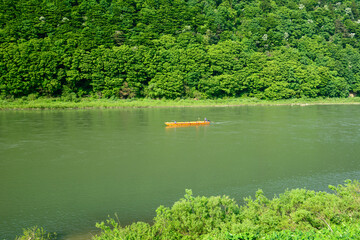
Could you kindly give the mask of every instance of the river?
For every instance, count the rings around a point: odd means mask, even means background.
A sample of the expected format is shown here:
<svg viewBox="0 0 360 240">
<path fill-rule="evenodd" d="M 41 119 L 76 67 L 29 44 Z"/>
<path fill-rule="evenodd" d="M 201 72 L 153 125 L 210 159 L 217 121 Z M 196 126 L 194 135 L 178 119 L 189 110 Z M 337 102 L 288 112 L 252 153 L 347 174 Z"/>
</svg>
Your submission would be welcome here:
<svg viewBox="0 0 360 240">
<path fill-rule="evenodd" d="M 185 194 L 185 189 L 192 189 L 195 196 L 227 195 L 241 203 L 244 197 L 253 196 L 257 189 L 262 189 L 269 198 L 288 189 L 297 188 L 326 191 L 329 184 L 334 185 L 341 184 L 347 179 L 360 179 L 360 105 L 319 105 L 315 106 L 259 106 L 180 108 L 123 109 L 0 111 L 0 239 L 13 239 L 22 233 L 22 229 L 38 225 L 50 232 L 57 232 L 60 239 L 80 239 L 83 233 L 96 232 L 95 223 L 116 215 L 122 225 L 137 221 L 151 222 L 159 205 L 170 206 Z M 206 118 L 213 122 L 208 126 L 173 128 L 165 128 L 164 121 L 196 120 Z"/>
</svg>

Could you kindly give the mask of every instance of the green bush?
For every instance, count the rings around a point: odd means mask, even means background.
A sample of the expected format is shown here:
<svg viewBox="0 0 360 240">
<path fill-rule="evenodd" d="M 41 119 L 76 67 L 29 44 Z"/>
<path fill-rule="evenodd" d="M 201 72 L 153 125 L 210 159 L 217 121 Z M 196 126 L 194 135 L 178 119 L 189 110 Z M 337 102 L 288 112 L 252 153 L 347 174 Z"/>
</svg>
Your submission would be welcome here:
<svg viewBox="0 0 360 240">
<path fill-rule="evenodd" d="M 318 192 L 302 189 L 289 190 L 271 200 L 267 198 L 261 190 L 257 192 L 254 199 L 246 198 L 246 205 L 240 206 L 232 199 L 226 196 L 220 197 L 193 197 L 191 190 L 186 190 L 185 197 L 174 203 L 172 207 L 161 206 L 157 209 L 153 225 L 140 222 L 122 228 L 113 218 L 96 225 L 103 231 L 100 235 L 94 237 L 95 240 L 114 239 L 332 239 L 351 238 L 356 239 L 360 232 L 360 185 L 358 181 L 347 181 L 344 185 L 328 186 L 335 193 Z"/>
<path fill-rule="evenodd" d="M 31 228 L 25 229 L 23 231 L 23 235 L 15 238 L 17 239 L 15 240 L 55 240 L 56 238 L 56 234 L 54 233 L 48 233 L 42 228 L 36 226 Z"/>
</svg>

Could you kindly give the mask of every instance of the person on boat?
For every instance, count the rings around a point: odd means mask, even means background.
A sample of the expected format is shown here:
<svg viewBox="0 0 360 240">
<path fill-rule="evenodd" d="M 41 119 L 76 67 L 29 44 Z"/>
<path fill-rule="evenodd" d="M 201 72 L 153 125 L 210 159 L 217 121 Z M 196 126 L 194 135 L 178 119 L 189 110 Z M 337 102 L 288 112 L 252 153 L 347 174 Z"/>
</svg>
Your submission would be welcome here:
<svg viewBox="0 0 360 240">
<path fill-rule="evenodd" d="M 206 117 L 205 117 L 204 121 L 206 121 L 204 122 L 208 121 Z"/>
</svg>

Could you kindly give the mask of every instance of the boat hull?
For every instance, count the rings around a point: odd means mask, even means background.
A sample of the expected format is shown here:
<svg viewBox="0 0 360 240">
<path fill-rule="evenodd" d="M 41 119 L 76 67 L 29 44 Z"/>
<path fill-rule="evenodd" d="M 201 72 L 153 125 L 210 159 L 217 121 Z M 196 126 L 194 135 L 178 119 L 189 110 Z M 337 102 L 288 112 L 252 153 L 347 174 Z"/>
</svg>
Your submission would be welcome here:
<svg viewBox="0 0 360 240">
<path fill-rule="evenodd" d="M 209 125 L 210 123 L 210 121 L 190 121 L 186 122 L 165 122 L 165 125 L 169 127 L 179 127 L 192 126 L 205 125 Z"/>
</svg>

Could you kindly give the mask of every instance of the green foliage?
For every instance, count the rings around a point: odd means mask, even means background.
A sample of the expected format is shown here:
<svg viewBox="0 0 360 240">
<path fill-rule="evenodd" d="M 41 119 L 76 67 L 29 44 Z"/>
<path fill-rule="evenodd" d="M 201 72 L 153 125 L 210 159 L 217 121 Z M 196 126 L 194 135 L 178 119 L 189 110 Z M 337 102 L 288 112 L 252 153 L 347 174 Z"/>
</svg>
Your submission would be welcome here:
<svg viewBox="0 0 360 240">
<path fill-rule="evenodd" d="M 169 72 L 165 74 L 161 74 L 161 73 L 155 75 L 155 76 L 149 83 L 148 89 L 148 93 L 147 95 L 151 98 L 168 98 L 168 99 L 180 97 L 183 95 L 184 89 L 183 77 L 181 73 L 177 71 L 175 72 Z"/>
<path fill-rule="evenodd" d="M 228 1 L 208 0 L 196 1 L 178 0 L 174 1 L 106 0 L 97 1 L 8 0 L 0 2 L 0 96 L 20 98 L 32 94 L 70 99 L 68 88 L 77 96 L 95 96 L 99 98 L 195 98 L 221 98 L 247 96 L 271 100 L 295 98 L 336 97 L 348 97 L 349 93 L 360 93 L 360 44 L 359 3 L 351 0 L 336 2 L 266 0 Z"/>
<path fill-rule="evenodd" d="M 267 198 L 261 190 L 257 191 L 254 200 L 250 197 L 245 200 L 247 204 L 240 206 L 227 196 L 219 197 L 194 197 L 191 190 L 186 190 L 185 196 L 174 204 L 171 208 L 162 206 L 157 209 L 153 225 L 139 222 L 123 228 L 114 219 L 108 219 L 107 224 L 103 222 L 97 225 L 102 231 L 100 235 L 93 238 L 97 240 L 108 239 L 345 239 L 356 238 L 360 232 L 360 183 L 356 181 L 347 181 L 345 185 L 328 186 L 335 193 L 319 192 L 301 189 L 288 190 L 271 200 Z"/>
<path fill-rule="evenodd" d="M 307 105 L 330 104 L 360 104 L 360 97 L 346 98 L 306 98 L 294 99 L 268 100 L 248 97 L 215 99 L 207 99 L 198 92 L 192 92 L 189 89 L 189 94 L 192 94 L 193 99 L 176 99 L 172 100 L 168 99 L 152 99 L 148 98 L 128 99 L 122 99 L 114 97 L 98 99 L 98 96 L 80 98 L 79 96 L 73 101 L 64 101 L 63 97 L 51 98 L 34 95 L 29 95 L 28 97 L 16 98 L 16 99 L 11 96 L 0 95 L 0 110 L 19 109 L 63 109 L 70 108 L 74 109 L 103 108 L 143 108 L 166 107 L 173 107 L 175 106 L 182 107 L 186 106 L 190 107 L 209 106 L 233 106 L 278 105 Z"/>
<path fill-rule="evenodd" d="M 54 233 L 47 233 L 43 228 L 35 227 L 31 227 L 33 228 L 25 229 L 23 231 L 23 235 L 15 238 L 17 239 L 15 240 L 52 240 L 56 239 L 56 234 Z"/>
</svg>

